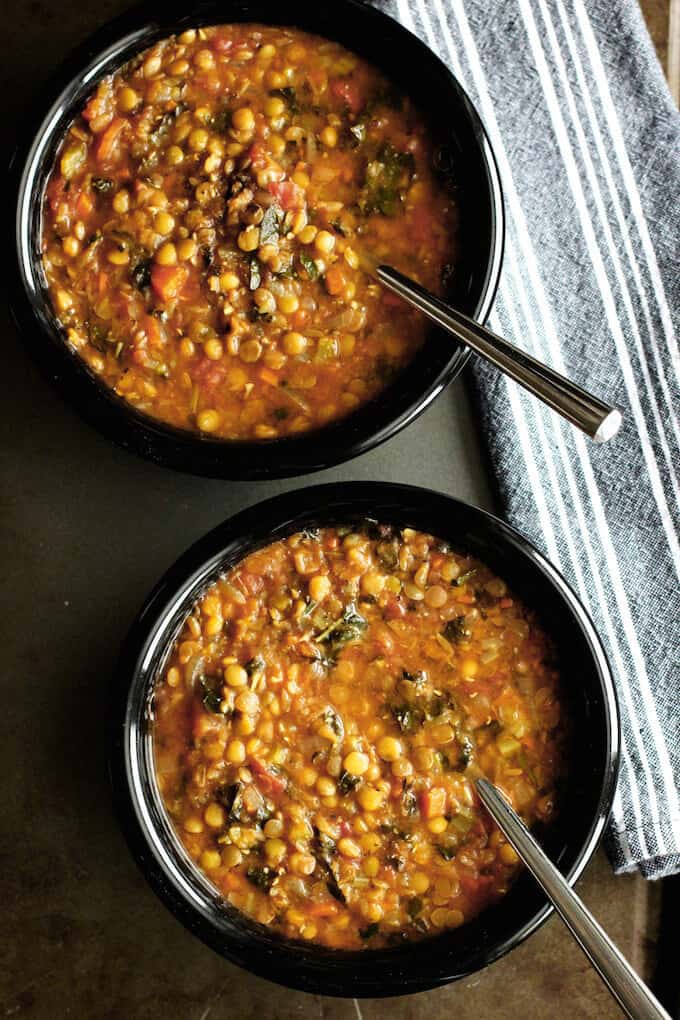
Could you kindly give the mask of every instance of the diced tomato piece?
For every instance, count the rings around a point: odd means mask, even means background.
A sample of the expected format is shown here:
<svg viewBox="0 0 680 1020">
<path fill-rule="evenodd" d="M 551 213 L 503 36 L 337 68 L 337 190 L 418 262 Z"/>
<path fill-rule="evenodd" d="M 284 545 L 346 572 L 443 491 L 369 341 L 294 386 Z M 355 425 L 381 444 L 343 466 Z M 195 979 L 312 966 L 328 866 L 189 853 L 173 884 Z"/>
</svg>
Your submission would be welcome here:
<svg viewBox="0 0 680 1020">
<path fill-rule="evenodd" d="M 77 199 L 75 206 L 76 213 L 81 218 L 87 218 L 93 210 L 94 206 L 94 202 L 90 194 L 86 192 L 82 192 Z"/>
<path fill-rule="evenodd" d="M 231 891 L 235 891 L 242 888 L 245 884 L 244 880 L 241 874 L 230 870 L 222 879 L 222 884 L 225 890 Z"/>
<path fill-rule="evenodd" d="M 314 64 L 306 70 L 306 76 L 314 94 L 317 96 L 326 89 L 327 82 L 327 72 L 325 68 L 317 64 Z"/>
<path fill-rule="evenodd" d="M 434 224 L 432 212 L 425 205 L 416 205 L 409 218 L 409 222 L 408 227 L 410 236 L 413 238 L 413 243 L 417 245 L 428 244 L 433 235 Z"/>
<path fill-rule="evenodd" d="M 442 787 L 433 787 L 421 793 L 420 802 L 420 810 L 423 817 L 427 820 L 444 815 L 446 807 L 447 795 L 446 790 Z"/>
<path fill-rule="evenodd" d="M 255 142 L 250 149 L 248 155 L 252 165 L 255 170 L 264 168 L 269 162 L 269 158 L 264 148 L 261 143 Z"/>
<path fill-rule="evenodd" d="M 374 637 L 375 645 L 382 653 L 387 655 L 391 653 L 394 648 L 394 638 L 391 630 L 384 626 L 378 625 L 375 629 Z"/>
<path fill-rule="evenodd" d="M 320 918 L 333 916 L 338 913 L 339 908 L 338 903 L 334 901 L 323 901 L 323 902 L 307 904 L 307 912 L 310 916 Z"/>
<path fill-rule="evenodd" d="M 122 319 L 128 317 L 132 314 L 131 309 L 131 303 L 136 302 L 126 290 L 113 288 L 109 296 L 117 315 Z M 136 312 L 133 317 L 138 318 Z"/>
<path fill-rule="evenodd" d="M 338 99 L 342 100 L 348 107 L 352 113 L 356 113 L 361 109 L 364 104 L 360 89 L 358 83 L 350 77 L 336 78 L 331 81 L 330 86 L 331 93 Z"/>
<path fill-rule="evenodd" d="M 65 179 L 60 175 L 51 179 L 47 187 L 47 195 L 50 208 L 52 212 L 56 212 L 58 207 L 64 200 L 66 196 L 65 187 Z"/>
<path fill-rule="evenodd" d="M 256 778 L 257 785 L 261 791 L 270 796 L 275 796 L 284 792 L 286 788 L 286 782 L 284 778 L 271 772 L 259 759 L 252 757 L 249 760 L 250 767 Z"/>
<path fill-rule="evenodd" d="M 327 271 L 325 277 L 326 288 L 331 295 L 337 295 L 343 290 L 346 280 L 341 266 L 334 264 Z"/>
<path fill-rule="evenodd" d="M 211 44 L 212 48 L 217 52 L 223 54 L 227 53 L 232 49 L 233 43 L 233 39 L 223 35 L 217 35 L 212 39 Z"/>
<path fill-rule="evenodd" d="M 272 386 L 277 386 L 279 383 L 279 377 L 276 372 L 271 369 L 264 367 L 259 374 L 260 379 Z"/>
<path fill-rule="evenodd" d="M 204 356 L 203 355 L 192 370 L 192 374 L 195 380 L 201 384 L 202 390 L 209 392 L 213 390 L 222 383 L 227 371 L 227 365 L 223 362 L 215 362 Z"/>
<path fill-rule="evenodd" d="M 86 105 L 82 114 L 83 118 L 88 122 L 104 115 L 108 112 L 107 107 L 107 93 L 99 89 Z"/>
<path fill-rule="evenodd" d="M 165 339 L 161 324 L 157 318 L 149 315 L 144 317 L 143 322 L 149 345 L 152 347 L 159 347 L 164 343 Z"/>
<path fill-rule="evenodd" d="M 403 306 L 404 303 L 402 298 L 398 295 L 385 289 L 383 290 L 382 299 L 384 304 L 389 307 L 398 307 Z"/>
<path fill-rule="evenodd" d="M 205 74 L 197 74 L 194 78 L 194 83 L 196 87 L 210 93 L 216 94 L 222 91 L 224 87 L 219 77 L 207 73 Z"/>
<path fill-rule="evenodd" d="M 188 273 L 186 267 L 180 265 L 176 266 L 163 266 L 155 264 L 151 271 L 151 282 L 152 288 L 158 297 L 163 301 L 168 301 L 176 298 L 179 294 L 187 281 Z"/>
<path fill-rule="evenodd" d="M 143 202 L 145 198 L 151 196 L 153 193 L 152 186 L 145 180 L 140 180 L 139 178 L 135 178 L 132 186 L 136 197 Z"/>
<path fill-rule="evenodd" d="M 385 607 L 384 613 L 387 619 L 393 620 L 402 618 L 406 612 L 406 608 L 403 602 L 398 598 L 391 598 Z"/>
<path fill-rule="evenodd" d="M 104 131 L 99 136 L 95 148 L 95 157 L 99 163 L 106 163 L 111 161 L 117 141 L 122 131 L 126 127 L 127 121 L 123 118 L 119 117 L 115 117 Z"/>
<path fill-rule="evenodd" d="M 247 572 L 241 574 L 242 583 L 250 595 L 254 595 L 259 593 L 264 587 L 264 579 L 259 575 Z"/>
<path fill-rule="evenodd" d="M 144 367 L 150 359 L 146 348 L 142 346 L 136 347 L 131 356 L 131 359 L 134 363 Z"/>
<path fill-rule="evenodd" d="M 498 670 L 486 677 L 484 681 L 493 692 L 495 697 L 499 697 L 500 688 L 509 683 L 510 679 L 510 670 L 506 668 Z M 508 687 L 507 691 L 502 692 L 501 696 L 503 697 L 504 701 L 517 702 L 517 698 L 516 693 L 513 687 Z"/>
<path fill-rule="evenodd" d="M 273 182 L 269 184 L 268 189 L 285 211 L 293 209 L 301 209 L 305 203 L 303 190 L 291 180 L 286 180 L 279 182 Z"/>
<path fill-rule="evenodd" d="M 460 885 L 464 891 L 469 894 L 473 894 L 479 892 L 493 884 L 494 880 L 494 876 L 490 874 L 477 875 L 477 876 L 462 872 L 459 876 Z"/>
<path fill-rule="evenodd" d="M 191 706 L 192 720 L 192 731 L 193 735 L 196 740 L 203 740 L 204 738 L 216 735 L 220 731 L 225 731 L 225 718 L 223 715 L 210 712 L 206 709 L 200 700 L 194 699 Z"/>
</svg>

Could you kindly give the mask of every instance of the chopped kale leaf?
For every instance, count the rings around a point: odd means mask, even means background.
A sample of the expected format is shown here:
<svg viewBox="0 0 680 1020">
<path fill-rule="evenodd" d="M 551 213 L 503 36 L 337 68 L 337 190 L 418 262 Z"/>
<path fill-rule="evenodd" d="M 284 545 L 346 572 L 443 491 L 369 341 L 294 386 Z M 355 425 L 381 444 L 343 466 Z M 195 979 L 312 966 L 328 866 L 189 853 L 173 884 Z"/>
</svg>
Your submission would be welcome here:
<svg viewBox="0 0 680 1020">
<path fill-rule="evenodd" d="M 422 686 L 425 681 L 425 675 L 423 671 L 411 672 L 405 669 L 402 672 L 403 679 L 417 687 Z"/>
<path fill-rule="evenodd" d="M 271 90 L 269 94 L 273 97 L 278 97 L 283 99 L 289 107 L 291 114 L 296 114 L 300 112 L 300 106 L 298 100 L 296 89 L 290 86 L 280 88 Z"/>
<path fill-rule="evenodd" d="M 105 193 L 109 191 L 113 188 L 114 183 L 112 179 L 98 176 L 94 176 L 91 180 L 91 185 L 94 190 L 99 193 Z"/>
<path fill-rule="evenodd" d="M 452 644 L 470 637 L 470 632 L 465 623 L 465 618 L 462 614 L 448 621 L 441 632 L 443 637 Z"/>
<path fill-rule="evenodd" d="M 275 870 L 267 866 L 261 867 L 253 867 L 246 870 L 246 877 L 253 885 L 267 893 L 270 891 L 277 874 Z"/>
<path fill-rule="evenodd" d="M 265 211 L 260 226 L 259 241 L 260 245 L 270 243 L 278 238 L 279 235 L 280 213 L 276 205 L 272 204 Z"/>
<path fill-rule="evenodd" d="M 202 690 L 202 694 L 201 699 L 204 706 L 207 710 L 215 714 L 221 714 L 220 708 L 223 698 L 220 689 L 223 681 L 218 677 L 209 677 L 204 675 L 200 677 L 200 683 Z"/>
<path fill-rule="evenodd" d="M 407 905 L 407 912 L 410 918 L 413 920 L 420 914 L 423 908 L 423 900 L 419 897 L 415 896 L 408 900 Z"/>
<path fill-rule="evenodd" d="M 412 733 L 423 723 L 424 714 L 420 708 L 406 704 L 390 705 L 390 710 L 401 731 L 405 733 Z"/>
<path fill-rule="evenodd" d="M 244 784 L 238 780 L 238 782 L 227 784 L 217 789 L 215 795 L 216 800 L 226 809 L 229 821 L 246 822 L 250 817 L 243 802 Z"/>
<path fill-rule="evenodd" d="M 340 776 L 338 782 L 338 790 L 341 795 L 347 795 L 361 783 L 361 778 L 345 771 L 343 771 Z"/>
<path fill-rule="evenodd" d="M 349 127 L 349 131 L 355 140 L 355 145 L 362 144 L 366 139 L 366 124 L 359 122 Z"/>
<path fill-rule="evenodd" d="M 411 784 L 404 782 L 404 785 L 401 800 L 402 808 L 405 813 L 410 816 L 417 814 L 418 807 L 417 798 Z"/>
<path fill-rule="evenodd" d="M 261 269 L 259 261 L 254 255 L 250 260 L 249 267 L 249 289 L 253 291 L 257 290 L 261 285 Z"/>
<path fill-rule="evenodd" d="M 346 898 L 340 886 L 333 867 L 333 859 L 337 853 L 335 842 L 326 834 L 321 832 L 318 828 L 314 826 L 314 834 L 313 853 L 318 863 L 326 874 L 326 886 L 332 897 L 342 904 L 346 904 Z"/>
<path fill-rule="evenodd" d="M 459 575 L 456 579 L 452 581 L 452 585 L 459 587 L 467 583 L 471 578 L 477 574 L 477 568 L 471 568 L 471 569 Z"/>
<path fill-rule="evenodd" d="M 360 640 L 368 626 L 366 619 L 359 614 L 354 603 L 349 603 L 345 609 L 342 617 L 332 623 L 316 638 L 317 642 L 327 645 L 332 655 L 336 655 L 346 645 Z"/>
<path fill-rule="evenodd" d="M 393 216 L 398 212 L 401 204 L 401 192 L 408 187 L 415 172 L 415 161 L 412 153 L 400 152 L 387 142 L 380 147 L 375 159 L 367 164 L 363 189 L 359 201 L 359 208 L 364 215 L 377 213 L 387 216 Z"/>
<path fill-rule="evenodd" d="M 226 134 L 231 124 L 231 120 L 232 112 L 230 106 L 226 105 L 222 105 L 211 118 L 210 123 L 210 127 L 213 132 L 219 134 Z"/>
<path fill-rule="evenodd" d="M 331 729 L 333 733 L 341 739 L 344 737 L 344 726 L 341 718 L 334 708 L 329 706 L 322 712 L 322 721 Z"/>
<path fill-rule="evenodd" d="M 133 281 L 137 289 L 142 291 L 148 288 L 151 283 L 151 273 L 152 259 L 143 259 L 136 264 L 132 270 L 132 275 Z"/>
<path fill-rule="evenodd" d="M 319 273 L 318 268 L 313 258 L 307 253 L 303 251 L 299 256 L 300 261 L 310 280 L 314 280 L 318 279 Z"/>
</svg>

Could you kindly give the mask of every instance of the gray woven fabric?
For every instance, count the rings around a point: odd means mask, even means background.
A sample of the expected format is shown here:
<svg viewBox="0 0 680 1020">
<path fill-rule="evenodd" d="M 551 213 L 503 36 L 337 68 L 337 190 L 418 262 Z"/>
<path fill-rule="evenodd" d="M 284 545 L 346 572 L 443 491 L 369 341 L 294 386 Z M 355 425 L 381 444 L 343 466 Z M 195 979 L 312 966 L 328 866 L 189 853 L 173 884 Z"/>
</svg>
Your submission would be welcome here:
<svg viewBox="0 0 680 1020">
<path fill-rule="evenodd" d="M 606 845 L 616 872 L 638 869 L 650 879 L 680 871 L 680 734 L 678 726 L 678 585 L 679 359 L 674 331 L 680 299 L 677 257 L 680 250 L 680 123 L 635 0 L 498 0 L 395 0 L 378 4 L 427 42 L 453 70 L 479 109 L 498 159 L 508 215 L 508 242 L 501 286 L 490 326 L 623 409 L 626 421 L 618 438 L 604 447 L 594 446 L 497 373 L 478 364 L 473 371 L 481 416 L 507 519 L 530 537 L 570 580 L 593 617 L 606 646 L 618 688 L 623 727 L 622 769 Z"/>
</svg>

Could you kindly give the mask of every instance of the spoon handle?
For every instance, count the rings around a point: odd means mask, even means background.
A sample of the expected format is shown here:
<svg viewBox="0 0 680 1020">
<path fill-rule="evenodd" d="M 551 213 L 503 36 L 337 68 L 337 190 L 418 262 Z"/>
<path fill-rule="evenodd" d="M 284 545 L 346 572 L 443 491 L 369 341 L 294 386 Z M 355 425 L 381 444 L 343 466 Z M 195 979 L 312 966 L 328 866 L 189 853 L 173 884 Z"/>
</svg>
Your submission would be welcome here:
<svg viewBox="0 0 680 1020">
<path fill-rule="evenodd" d="M 591 962 L 631 1020 L 672 1020 L 636 973 L 547 856 L 497 789 L 487 780 L 480 778 L 475 782 L 480 799 L 515 850 L 553 904 L 555 908 Z"/>
<path fill-rule="evenodd" d="M 604 442 L 616 435 L 621 423 L 620 412 L 478 323 L 459 312 L 413 281 L 390 266 L 378 265 L 375 270 L 376 277 L 388 288 L 418 309 L 484 358 L 583 431 L 598 444 Z"/>
</svg>

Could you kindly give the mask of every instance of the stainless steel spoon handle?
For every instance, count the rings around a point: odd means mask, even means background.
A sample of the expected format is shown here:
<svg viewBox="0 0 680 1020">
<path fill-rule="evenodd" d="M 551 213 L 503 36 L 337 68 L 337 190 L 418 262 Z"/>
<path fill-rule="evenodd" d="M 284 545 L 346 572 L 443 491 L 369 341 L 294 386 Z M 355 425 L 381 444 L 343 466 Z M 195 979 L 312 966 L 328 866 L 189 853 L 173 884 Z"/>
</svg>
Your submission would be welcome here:
<svg viewBox="0 0 680 1020">
<path fill-rule="evenodd" d="M 555 908 L 628 1016 L 633 1020 L 671 1020 L 669 1015 L 629 964 L 544 852 L 500 793 L 489 781 L 479 778 L 475 784 L 482 802 L 534 877 L 552 902 Z"/>
<path fill-rule="evenodd" d="M 375 268 L 376 276 L 384 285 L 414 306 L 457 338 L 583 431 L 597 443 L 605 442 L 617 433 L 621 423 L 620 412 L 478 323 L 452 308 L 422 287 L 390 266 L 380 265 Z"/>
</svg>

